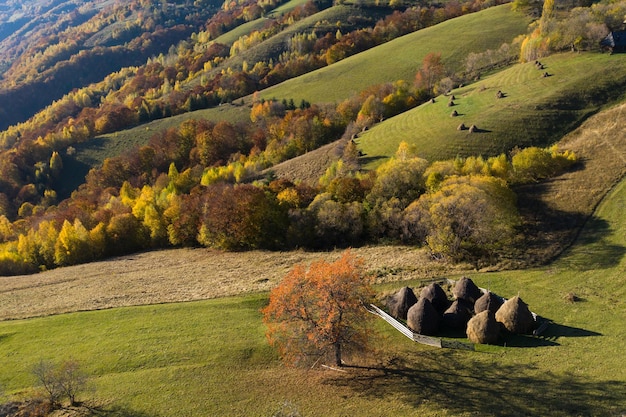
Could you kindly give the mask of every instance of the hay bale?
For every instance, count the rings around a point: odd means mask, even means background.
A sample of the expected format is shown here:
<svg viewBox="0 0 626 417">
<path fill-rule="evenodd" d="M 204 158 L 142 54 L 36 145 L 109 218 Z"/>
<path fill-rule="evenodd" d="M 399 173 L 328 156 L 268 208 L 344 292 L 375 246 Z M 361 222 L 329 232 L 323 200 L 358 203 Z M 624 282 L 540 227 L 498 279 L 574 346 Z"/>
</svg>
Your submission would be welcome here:
<svg viewBox="0 0 626 417">
<path fill-rule="evenodd" d="M 458 116 L 458 112 L 455 110 L 453 110 L 450 115 L 452 117 L 456 117 Z"/>
<path fill-rule="evenodd" d="M 477 299 L 481 297 L 482 293 L 481 291 L 470 278 L 463 277 L 457 281 L 454 288 L 452 292 L 454 297 L 458 299 L 462 299 L 473 305 Z"/>
<path fill-rule="evenodd" d="M 420 298 L 417 303 L 410 308 L 407 314 L 407 326 L 414 332 L 425 335 L 434 335 L 438 332 L 439 328 L 440 315 L 430 301 L 425 298 Z"/>
<path fill-rule="evenodd" d="M 467 324 L 467 328 L 466 333 L 469 340 L 474 343 L 489 344 L 493 344 L 497 343 L 499 337 L 500 327 L 493 313 L 488 310 L 484 310 L 470 319 Z"/>
<path fill-rule="evenodd" d="M 431 283 L 431 284 L 423 288 L 420 293 L 420 299 L 425 299 L 429 300 L 433 307 L 441 314 L 447 309 L 450 303 L 448 299 L 447 295 L 440 285 L 436 283 Z"/>
<path fill-rule="evenodd" d="M 454 100 L 456 100 L 456 99 L 455 95 L 451 95 L 449 99 L 450 103 L 451 102 Z"/>
<path fill-rule="evenodd" d="M 389 314 L 398 319 L 407 320 L 407 313 L 411 306 L 417 303 L 417 298 L 412 289 L 408 287 L 404 287 L 390 297 L 387 301 L 387 307 Z"/>
<path fill-rule="evenodd" d="M 474 305 L 474 313 L 477 314 L 483 311 L 488 310 L 495 314 L 502 305 L 503 301 L 500 297 L 488 291 L 477 299 Z"/>
<path fill-rule="evenodd" d="M 519 296 L 516 296 L 504 302 L 502 306 L 498 309 L 495 315 L 496 320 L 502 324 L 508 331 L 514 334 L 526 334 L 531 333 L 535 326 L 535 321 L 533 316 L 526 303 L 523 302 Z"/>
<path fill-rule="evenodd" d="M 468 322 L 472 316 L 472 306 L 464 300 L 460 299 L 456 299 L 452 304 L 443 314 L 443 324 L 447 327 L 452 329 L 456 329 L 465 330 L 466 326 Z"/>
<path fill-rule="evenodd" d="M 434 104 L 435 103 L 435 99 L 433 98 L 432 97 L 429 101 L 429 103 Z"/>
<path fill-rule="evenodd" d="M 466 130 L 467 129 L 465 125 L 463 124 L 465 123 L 461 123 L 457 128 L 458 131 Z"/>
<path fill-rule="evenodd" d="M 455 105 L 454 101 L 449 101 L 447 105 L 449 107 L 453 107 Z"/>
<path fill-rule="evenodd" d="M 469 128 L 469 133 L 474 133 L 478 131 L 478 129 L 475 125 L 471 125 Z"/>
</svg>

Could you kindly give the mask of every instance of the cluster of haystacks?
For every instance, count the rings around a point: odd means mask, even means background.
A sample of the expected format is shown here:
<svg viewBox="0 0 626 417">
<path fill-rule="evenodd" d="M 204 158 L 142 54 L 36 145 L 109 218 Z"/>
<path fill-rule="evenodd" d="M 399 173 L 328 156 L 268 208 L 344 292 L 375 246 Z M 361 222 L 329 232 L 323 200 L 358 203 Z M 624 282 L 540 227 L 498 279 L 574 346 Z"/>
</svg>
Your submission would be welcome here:
<svg viewBox="0 0 626 417">
<path fill-rule="evenodd" d="M 390 314 L 397 319 L 406 320 L 407 326 L 415 333 L 433 336 L 437 335 L 442 327 L 465 332 L 469 340 L 474 343 L 491 344 L 497 343 L 501 332 L 505 331 L 515 334 L 524 334 L 531 333 L 535 326 L 535 319 L 528 307 L 518 296 L 514 297 L 507 301 L 489 291 L 484 291 L 477 287 L 471 279 L 463 277 L 451 288 L 452 300 L 441 286 L 436 283 L 423 287 L 417 297 L 411 288 L 405 287 L 395 293 L 386 300 L 387 308 Z"/>
</svg>

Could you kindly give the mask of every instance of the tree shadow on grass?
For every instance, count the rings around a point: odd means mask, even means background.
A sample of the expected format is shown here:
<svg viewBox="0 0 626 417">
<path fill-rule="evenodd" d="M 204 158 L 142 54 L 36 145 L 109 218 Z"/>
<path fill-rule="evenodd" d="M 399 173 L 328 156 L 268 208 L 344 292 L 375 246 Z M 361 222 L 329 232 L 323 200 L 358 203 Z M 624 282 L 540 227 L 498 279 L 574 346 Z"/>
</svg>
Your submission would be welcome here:
<svg viewBox="0 0 626 417">
<path fill-rule="evenodd" d="M 400 399 L 416 408 L 426 404 L 429 409 L 445 409 L 451 415 L 464 413 L 485 416 L 519 416 L 532 415 L 551 416 L 592 415 L 621 415 L 626 409 L 626 382 L 613 380 L 594 381 L 571 374 L 559 375 L 539 369 L 531 364 L 505 365 L 498 364 L 498 357 L 494 353 L 492 361 L 470 360 L 466 354 L 438 350 L 416 352 L 390 360 L 383 366 L 371 368 L 351 368 L 347 376 L 334 376 L 326 380 L 328 384 L 350 388 L 360 395 L 382 398 L 387 396 Z"/>
<path fill-rule="evenodd" d="M 4 340 L 8 339 L 14 335 L 16 333 L 4 333 L 0 334 L 0 342 L 1 344 Z"/>
<path fill-rule="evenodd" d="M 626 254 L 626 247 L 609 242 L 606 237 L 615 232 L 606 221 L 595 217 L 590 217 L 576 241 L 576 245 L 571 247 L 570 250 L 566 251 L 558 262 L 569 268 L 581 271 L 610 268 L 618 265 Z"/>
<path fill-rule="evenodd" d="M 535 263 L 543 264 L 553 260 L 562 255 L 559 260 L 566 267 L 577 270 L 605 269 L 617 266 L 626 254 L 626 247 L 609 242 L 606 238 L 614 232 L 607 221 L 594 217 L 590 217 L 582 213 L 560 211 L 548 206 L 542 199 L 544 194 L 549 194 L 550 190 L 558 179 L 552 179 L 538 184 L 524 185 L 515 188 L 518 195 L 518 208 L 524 219 L 522 232 L 525 237 L 522 247 L 522 252 L 527 259 Z"/>
<path fill-rule="evenodd" d="M 366 165 L 373 162 L 381 160 L 387 158 L 383 156 L 366 156 L 366 154 L 362 155 L 364 156 L 359 157 L 359 163 L 362 165 Z"/>
</svg>

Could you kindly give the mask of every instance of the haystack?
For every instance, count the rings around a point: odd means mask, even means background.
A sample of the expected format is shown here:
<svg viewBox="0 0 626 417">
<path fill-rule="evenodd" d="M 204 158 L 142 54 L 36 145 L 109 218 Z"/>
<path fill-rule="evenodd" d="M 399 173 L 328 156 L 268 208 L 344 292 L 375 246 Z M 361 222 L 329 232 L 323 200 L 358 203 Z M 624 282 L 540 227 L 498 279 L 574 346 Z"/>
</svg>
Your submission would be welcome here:
<svg viewBox="0 0 626 417">
<path fill-rule="evenodd" d="M 477 299 L 481 297 L 482 293 L 481 291 L 470 278 L 463 277 L 457 281 L 453 289 L 453 293 L 454 297 L 458 299 L 462 299 L 468 302 L 473 305 Z"/>
<path fill-rule="evenodd" d="M 387 301 L 387 307 L 389 314 L 398 319 L 407 320 L 407 313 L 410 307 L 417 303 L 417 298 L 412 289 L 408 287 L 404 287 L 390 297 Z"/>
<path fill-rule="evenodd" d="M 469 130 L 469 133 L 474 133 L 478 132 L 478 129 L 476 125 L 471 125 L 468 130 Z"/>
<path fill-rule="evenodd" d="M 496 320 L 494 314 L 488 310 L 485 310 L 471 318 L 467 324 L 467 329 L 466 333 L 469 340 L 474 343 L 489 344 L 494 344 L 498 341 L 500 326 Z"/>
<path fill-rule="evenodd" d="M 467 128 L 464 123 L 461 123 L 457 128 L 458 131 L 466 130 Z"/>
<path fill-rule="evenodd" d="M 450 117 L 457 117 L 459 115 L 457 111 L 455 110 L 453 110 L 450 115 Z"/>
<path fill-rule="evenodd" d="M 488 310 L 495 314 L 500 307 L 502 306 L 503 302 L 502 298 L 494 294 L 488 291 L 477 299 L 474 305 L 474 313 L 477 314 L 485 310 Z"/>
<path fill-rule="evenodd" d="M 472 316 L 472 307 L 465 301 L 461 299 L 456 299 L 452 304 L 443 314 L 443 324 L 447 327 L 454 329 L 460 329 L 464 330 L 468 322 Z"/>
<path fill-rule="evenodd" d="M 425 335 L 434 335 L 438 332 L 439 326 L 440 316 L 429 300 L 425 298 L 420 298 L 417 303 L 410 308 L 407 314 L 407 325 L 414 332 Z"/>
<path fill-rule="evenodd" d="M 496 320 L 501 323 L 510 332 L 516 334 L 524 334 L 531 333 L 535 325 L 535 321 L 533 316 L 527 305 L 521 300 L 519 296 L 516 296 L 503 303 L 503 304 L 498 310 L 495 315 Z"/>
<path fill-rule="evenodd" d="M 420 299 L 424 298 L 430 301 L 432 305 L 439 314 L 442 314 L 448 307 L 450 303 L 448 299 L 447 295 L 440 285 L 436 283 L 432 283 L 422 289 L 420 295 Z"/>
</svg>

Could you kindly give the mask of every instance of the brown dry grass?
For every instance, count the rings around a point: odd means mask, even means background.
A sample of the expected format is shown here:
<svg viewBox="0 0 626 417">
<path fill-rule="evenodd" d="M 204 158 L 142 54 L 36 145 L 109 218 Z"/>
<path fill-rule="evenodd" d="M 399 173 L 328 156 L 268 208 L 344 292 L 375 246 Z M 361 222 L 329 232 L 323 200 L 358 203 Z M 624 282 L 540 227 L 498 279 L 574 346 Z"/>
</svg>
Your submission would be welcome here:
<svg viewBox="0 0 626 417">
<path fill-rule="evenodd" d="M 78 311 L 102 309 L 125 306 L 198 300 L 269 290 L 278 283 L 295 264 L 307 264 L 317 259 L 336 260 L 343 251 L 321 252 L 306 252 L 302 251 L 280 252 L 256 251 L 234 253 L 200 249 L 174 249 L 134 254 L 104 261 L 56 269 L 33 275 L 12 277 L 0 277 L 0 320 L 14 319 Z M 430 260 L 426 251 L 402 246 L 352 248 L 353 253 L 365 260 L 367 269 L 375 276 L 378 283 L 439 276 L 447 271 L 445 264 Z"/>
<path fill-rule="evenodd" d="M 314 185 L 318 184 L 319 179 L 333 163 L 339 159 L 347 140 L 341 139 L 309 152 L 276 165 L 267 171 L 272 171 L 277 178 L 284 178 L 293 181 L 302 181 Z"/>
</svg>

